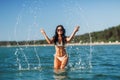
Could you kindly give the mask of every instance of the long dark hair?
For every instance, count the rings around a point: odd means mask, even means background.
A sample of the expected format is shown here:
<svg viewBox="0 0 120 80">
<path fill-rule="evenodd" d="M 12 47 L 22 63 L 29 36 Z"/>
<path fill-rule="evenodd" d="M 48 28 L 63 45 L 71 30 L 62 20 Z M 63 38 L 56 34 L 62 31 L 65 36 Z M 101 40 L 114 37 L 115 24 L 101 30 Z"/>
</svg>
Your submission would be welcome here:
<svg viewBox="0 0 120 80">
<path fill-rule="evenodd" d="M 63 31 L 62 38 L 62 40 L 63 46 L 66 42 L 66 38 L 65 40 L 66 36 L 65 34 L 66 32 L 63 26 L 63 25 L 58 25 L 56 28 L 55 33 L 54 37 L 53 35 L 54 41 L 55 46 L 57 41 L 58 43 L 58 32 L 57 31 L 58 27 L 61 27 Z"/>
</svg>

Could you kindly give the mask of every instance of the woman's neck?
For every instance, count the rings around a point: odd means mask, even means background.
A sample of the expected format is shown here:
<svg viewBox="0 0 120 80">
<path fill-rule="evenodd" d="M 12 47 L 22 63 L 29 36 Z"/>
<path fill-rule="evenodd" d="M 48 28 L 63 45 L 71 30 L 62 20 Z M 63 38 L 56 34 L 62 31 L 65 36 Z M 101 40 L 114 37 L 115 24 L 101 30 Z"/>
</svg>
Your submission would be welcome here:
<svg viewBox="0 0 120 80">
<path fill-rule="evenodd" d="M 58 35 L 58 37 L 62 37 L 62 35 Z"/>
<path fill-rule="evenodd" d="M 62 36 L 60 35 L 58 35 L 58 42 L 61 42 L 62 40 Z"/>
<path fill-rule="evenodd" d="M 62 39 L 62 36 L 60 35 L 58 35 L 58 39 Z"/>
</svg>

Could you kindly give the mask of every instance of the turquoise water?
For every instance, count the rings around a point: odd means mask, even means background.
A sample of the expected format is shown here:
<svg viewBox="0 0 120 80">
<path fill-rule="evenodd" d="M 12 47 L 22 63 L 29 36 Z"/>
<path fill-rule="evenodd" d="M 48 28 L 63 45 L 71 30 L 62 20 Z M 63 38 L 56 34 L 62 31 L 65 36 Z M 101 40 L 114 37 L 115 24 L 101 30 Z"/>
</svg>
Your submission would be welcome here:
<svg viewBox="0 0 120 80">
<path fill-rule="evenodd" d="M 120 80 L 120 45 L 102 45 L 100 46 L 92 46 L 91 53 L 90 51 L 90 47 L 88 46 L 67 46 L 67 52 L 69 56 L 69 62 L 67 67 L 63 70 L 59 70 L 57 71 L 53 69 L 53 64 L 55 49 L 54 51 L 54 46 L 37 46 L 27 47 L 29 46 L 21 47 L 0 47 L 0 80 Z"/>
</svg>

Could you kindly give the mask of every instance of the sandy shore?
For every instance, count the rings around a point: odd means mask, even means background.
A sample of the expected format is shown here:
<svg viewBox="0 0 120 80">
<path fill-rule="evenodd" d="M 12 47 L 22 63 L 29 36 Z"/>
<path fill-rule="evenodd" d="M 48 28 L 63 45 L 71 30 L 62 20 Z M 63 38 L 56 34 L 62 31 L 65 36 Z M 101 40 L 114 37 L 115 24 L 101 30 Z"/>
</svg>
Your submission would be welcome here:
<svg viewBox="0 0 120 80">
<path fill-rule="evenodd" d="M 116 43 L 117 42 L 111 43 L 100 43 L 96 42 L 98 43 L 81 43 L 83 44 L 79 43 L 67 44 L 68 45 L 120 45 L 120 42 Z"/>
<path fill-rule="evenodd" d="M 86 46 L 93 45 L 91 46 L 100 45 L 120 45 L 120 42 L 111 42 L 107 43 L 101 42 L 97 42 L 95 43 L 70 43 L 65 45 L 68 46 Z M 28 47 L 41 46 L 45 46 L 43 47 L 48 46 L 54 46 L 54 44 L 43 44 L 39 45 L 14 45 L 10 46 L 12 45 L 4 46 L 0 46 L 1 47 L 27 47 L 30 46 Z"/>
</svg>

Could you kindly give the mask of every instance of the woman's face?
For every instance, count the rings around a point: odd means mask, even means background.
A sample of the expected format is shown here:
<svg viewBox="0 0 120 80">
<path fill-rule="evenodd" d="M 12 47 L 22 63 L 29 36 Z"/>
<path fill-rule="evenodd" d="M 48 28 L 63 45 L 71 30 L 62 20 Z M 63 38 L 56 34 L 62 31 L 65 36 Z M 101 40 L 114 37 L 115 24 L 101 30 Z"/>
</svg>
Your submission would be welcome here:
<svg viewBox="0 0 120 80">
<path fill-rule="evenodd" d="M 59 35 L 63 34 L 63 30 L 62 27 L 58 27 L 57 30 L 58 35 Z"/>
</svg>

